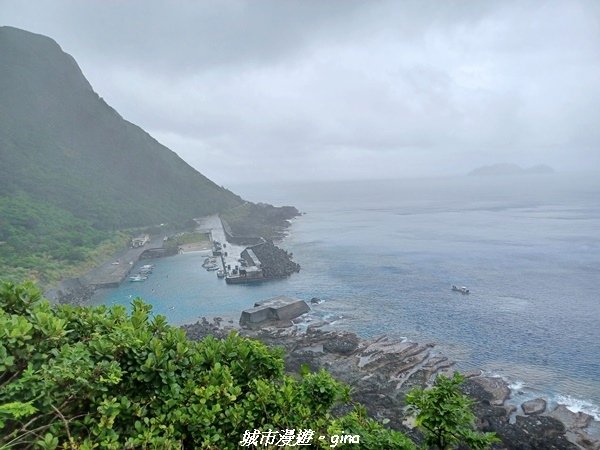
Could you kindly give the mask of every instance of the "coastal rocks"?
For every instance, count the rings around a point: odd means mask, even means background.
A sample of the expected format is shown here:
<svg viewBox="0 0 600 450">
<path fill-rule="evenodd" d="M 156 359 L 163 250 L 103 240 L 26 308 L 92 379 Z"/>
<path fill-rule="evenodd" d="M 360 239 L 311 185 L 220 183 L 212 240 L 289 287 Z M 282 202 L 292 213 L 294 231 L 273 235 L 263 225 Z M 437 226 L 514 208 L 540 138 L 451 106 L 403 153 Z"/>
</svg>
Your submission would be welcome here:
<svg viewBox="0 0 600 450">
<path fill-rule="evenodd" d="M 551 417 L 559 421 L 565 425 L 567 431 L 567 435 L 571 441 L 575 442 L 582 448 L 588 450 L 600 450 L 600 440 L 593 438 L 586 433 L 586 428 L 592 423 L 593 417 L 582 412 L 572 412 L 564 405 L 559 405 L 548 415 Z"/>
<path fill-rule="evenodd" d="M 487 393 L 485 396 L 488 403 L 493 406 L 502 406 L 506 400 L 510 397 L 510 390 L 507 383 L 503 379 L 495 377 L 478 377 L 472 379 L 472 382 L 479 385 L 483 391 Z"/>
<path fill-rule="evenodd" d="M 208 336 L 213 336 L 219 339 L 224 339 L 235 328 L 229 327 L 223 327 L 220 318 L 213 318 L 212 322 L 203 317 L 200 320 L 193 324 L 182 325 L 181 327 L 185 332 L 189 340 L 200 340 Z"/>
<path fill-rule="evenodd" d="M 547 404 L 545 400 L 541 398 L 535 398 L 537 399 L 530 400 L 522 403 L 521 407 L 525 415 L 536 415 L 545 412 Z"/>
<path fill-rule="evenodd" d="M 358 347 L 359 342 L 359 338 L 355 335 L 351 333 L 341 333 L 325 341 L 322 345 L 323 351 L 336 354 L 343 355 L 349 355 L 353 353 Z"/>
<path fill-rule="evenodd" d="M 567 407 L 563 405 L 558 405 L 549 415 L 559 420 L 566 425 L 567 428 L 572 430 L 579 429 L 586 427 L 591 423 L 592 417 L 589 415 L 582 412 L 574 412 L 570 411 Z"/>
<path fill-rule="evenodd" d="M 578 446 L 568 441 L 565 435 L 565 426 L 559 421 L 553 418 L 546 416 L 516 416 L 516 423 L 512 426 L 504 426 L 496 431 L 506 446 L 511 449 L 533 450 L 536 449 L 561 450 L 576 450 Z"/>
<path fill-rule="evenodd" d="M 434 352 L 434 344 L 421 344 L 405 341 L 397 341 L 384 336 L 364 341 L 352 333 L 322 328 L 308 328 L 305 333 L 293 327 L 283 329 L 271 327 L 254 330 L 240 330 L 242 335 L 258 339 L 270 346 L 284 347 L 286 368 L 290 373 L 297 373 L 304 364 L 314 371 L 325 368 L 337 379 L 351 386 L 353 400 L 362 403 L 370 416 L 380 420 L 387 419 L 389 427 L 404 432 L 417 442 L 422 444 L 422 437 L 405 412 L 405 396 L 413 387 L 424 388 L 431 385 L 438 373 L 448 373 L 452 368 L 452 361 Z M 587 435 L 585 427 L 591 418 L 583 414 L 570 412 L 564 407 L 559 407 L 550 415 L 533 414 L 525 416 L 517 416 L 513 424 L 510 419 L 515 410 L 514 406 L 505 404 L 511 393 L 506 382 L 499 378 L 482 377 L 480 371 L 474 371 L 462 386 L 463 391 L 473 399 L 473 410 L 477 418 L 476 426 L 481 431 L 496 432 L 502 442 L 493 448 L 529 450 L 539 449 L 558 450 L 574 450 L 580 448 L 588 450 L 600 450 L 600 446 Z"/>
<path fill-rule="evenodd" d="M 466 378 L 472 378 L 481 376 L 483 374 L 482 370 L 478 369 L 472 369 L 474 370 L 470 370 L 462 372 L 462 375 Z"/>
</svg>

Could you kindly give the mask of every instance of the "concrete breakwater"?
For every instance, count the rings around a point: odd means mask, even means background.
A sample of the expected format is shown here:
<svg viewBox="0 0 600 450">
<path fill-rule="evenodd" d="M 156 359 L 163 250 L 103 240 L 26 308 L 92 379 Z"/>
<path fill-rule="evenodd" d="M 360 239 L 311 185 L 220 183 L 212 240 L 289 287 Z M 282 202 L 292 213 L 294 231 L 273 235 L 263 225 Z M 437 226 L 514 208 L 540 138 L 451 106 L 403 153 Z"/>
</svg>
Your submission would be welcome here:
<svg viewBox="0 0 600 450">
<path fill-rule="evenodd" d="M 222 268 L 226 274 L 226 280 L 228 284 L 241 284 L 266 281 L 272 279 L 283 278 L 300 271 L 300 265 L 291 260 L 293 255 L 273 244 L 274 243 L 261 237 L 241 236 L 233 235 L 227 222 L 215 215 L 196 219 L 198 225 L 197 230 L 210 234 L 212 243 L 217 246 L 213 249 L 220 255 Z"/>
<path fill-rule="evenodd" d="M 324 367 L 336 378 L 352 386 L 353 399 L 365 405 L 370 415 L 380 420 L 389 419 L 389 426 L 405 433 L 418 442 L 422 442 L 422 437 L 416 428 L 412 427 L 410 418 L 405 411 L 405 396 L 413 387 L 428 387 L 438 374 L 450 374 L 454 369 L 454 362 L 436 352 L 434 344 L 392 340 L 385 336 L 365 340 L 350 332 L 326 330 L 323 323 L 316 324 L 303 331 L 296 327 L 269 327 L 258 329 L 240 329 L 217 318 L 211 321 L 204 318 L 195 324 L 182 326 L 190 339 L 200 339 L 210 334 L 221 339 L 235 329 L 242 335 L 260 340 L 268 346 L 285 348 L 286 369 L 296 374 L 305 363 L 314 371 Z M 496 448 L 507 449 L 576 449 L 597 450 L 600 446 L 600 441 L 590 436 L 588 431 L 593 419 L 584 413 L 573 413 L 563 406 L 558 406 L 551 411 L 531 410 L 529 405 L 515 407 L 510 400 L 511 392 L 506 382 L 500 378 L 483 376 L 481 370 L 464 373 L 467 379 L 463 386 L 464 392 L 473 398 L 478 430 L 496 432 L 502 441 Z"/>
</svg>

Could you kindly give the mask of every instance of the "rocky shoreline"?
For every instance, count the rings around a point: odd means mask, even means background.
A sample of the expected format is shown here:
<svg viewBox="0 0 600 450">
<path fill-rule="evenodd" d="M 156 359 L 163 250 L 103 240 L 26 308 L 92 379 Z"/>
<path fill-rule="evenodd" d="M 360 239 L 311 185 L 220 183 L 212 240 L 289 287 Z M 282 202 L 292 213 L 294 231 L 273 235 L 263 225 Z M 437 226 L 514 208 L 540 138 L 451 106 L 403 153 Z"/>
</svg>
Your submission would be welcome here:
<svg viewBox="0 0 600 450">
<path fill-rule="evenodd" d="M 351 386 L 353 399 L 365 405 L 370 415 L 380 420 L 387 419 L 390 427 L 406 433 L 417 442 L 421 442 L 422 437 L 418 431 L 410 426 L 411 420 L 404 412 L 404 399 L 408 391 L 415 387 L 425 387 L 431 384 L 437 374 L 452 374 L 454 362 L 436 352 L 434 343 L 421 344 L 412 342 L 391 340 L 386 336 L 365 340 L 350 332 L 326 329 L 325 323 L 310 325 L 305 331 L 289 323 L 282 323 L 255 330 L 240 329 L 231 322 L 225 324 L 219 317 L 210 321 L 205 318 L 196 323 L 182 326 L 190 339 L 201 339 L 209 334 L 221 338 L 235 329 L 242 335 L 260 340 L 269 346 L 285 348 L 286 369 L 291 373 L 297 373 L 302 365 L 308 365 L 313 371 L 324 367 L 335 377 Z M 474 399 L 474 411 L 478 419 L 477 426 L 481 431 L 495 431 L 503 442 L 493 447 L 499 449 L 577 449 L 600 450 L 600 441 L 591 437 L 588 432 L 593 417 L 583 413 L 572 413 L 563 404 L 547 412 L 545 400 L 541 399 L 524 403 L 518 414 L 515 407 L 508 402 L 511 392 L 507 383 L 501 378 L 483 376 L 481 371 L 463 373 L 467 379 L 463 386 L 464 392 Z"/>
</svg>

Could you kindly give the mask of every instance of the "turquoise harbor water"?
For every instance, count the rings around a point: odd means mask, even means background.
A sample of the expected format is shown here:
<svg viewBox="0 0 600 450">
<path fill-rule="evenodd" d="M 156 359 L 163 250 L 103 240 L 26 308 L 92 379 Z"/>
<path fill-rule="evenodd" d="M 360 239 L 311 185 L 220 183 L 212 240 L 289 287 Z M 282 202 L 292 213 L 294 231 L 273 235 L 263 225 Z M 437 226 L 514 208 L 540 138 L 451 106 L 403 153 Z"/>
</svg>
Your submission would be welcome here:
<svg viewBox="0 0 600 450">
<path fill-rule="evenodd" d="M 307 214 L 295 219 L 283 246 L 293 252 L 295 260 L 302 265 L 302 271 L 288 279 L 255 286 L 229 286 L 201 268 L 202 254 L 188 254 L 154 261 L 156 269 L 145 283 L 128 283 L 98 296 L 96 302 L 128 304 L 137 294 L 153 304 L 155 312 L 165 314 L 173 323 L 191 322 L 204 315 L 238 319 L 241 310 L 251 306 L 255 300 L 282 294 L 307 299 L 318 297 L 325 301 L 316 307 L 313 316 L 335 320 L 333 326 L 354 331 L 365 337 L 382 334 L 438 343 L 437 350 L 454 358 L 460 368 L 480 368 L 505 377 L 513 383 L 517 403 L 540 394 L 600 417 L 600 178 L 547 175 L 531 177 L 471 178 L 280 185 L 237 186 L 234 190 L 250 200 L 294 205 Z M 469 286 L 472 294 L 464 296 L 449 289 L 452 284 Z"/>
</svg>

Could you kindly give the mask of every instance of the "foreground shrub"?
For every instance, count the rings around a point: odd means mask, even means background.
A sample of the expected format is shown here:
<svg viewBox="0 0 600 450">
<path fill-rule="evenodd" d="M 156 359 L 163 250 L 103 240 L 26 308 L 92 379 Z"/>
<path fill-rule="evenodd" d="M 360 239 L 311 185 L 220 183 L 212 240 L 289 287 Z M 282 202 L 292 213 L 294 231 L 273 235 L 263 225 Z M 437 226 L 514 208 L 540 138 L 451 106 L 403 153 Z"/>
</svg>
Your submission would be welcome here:
<svg viewBox="0 0 600 450">
<path fill-rule="evenodd" d="M 425 444 L 441 450 L 456 448 L 461 445 L 474 450 L 482 450 L 488 448 L 499 440 L 494 433 L 482 433 L 474 430 L 475 416 L 471 410 L 473 401 L 460 391 L 460 386 L 464 381 L 464 377 L 457 372 L 450 378 L 439 374 L 432 388 L 428 389 L 414 389 L 408 394 L 406 399 L 410 410 L 416 413 L 416 423 L 425 436 Z"/>
<path fill-rule="evenodd" d="M 310 373 L 299 379 L 284 375 L 282 352 L 269 349 L 259 342 L 231 334 L 225 341 L 209 337 L 199 342 L 189 341 L 181 329 L 168 325 L 164 316 L 151 316 L 151 307 L 138 299 L 133 301 L 131 314 L 123 306 L 99 307 L 52 306 L 42 298 L 38 289 L 31 284 L 17 285 L 3 282 L 0 286 L 0 448 L 87 449 L 159 448 L 164 449 L 235 449 L 246 436 L 246 443 L 259 442 L 271 431 L 281 432 L 277 438 L 309 438 L 307 430 L 313 430 L 312 448 L 331 448 L 331 435 L 360 435 L 360 445 L 336 443 L 335 448 L 413 448 L 412 443 L 401 434 L 387 429 L 365 416 L 361 408 L 343 417 L 333 418 L 329 412 L 335 403 L 348 400 L 348 389 L 337 382 L 326 372 Z M 280 448 L 274 436 L 270 448 Z"/>
</svg>

